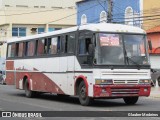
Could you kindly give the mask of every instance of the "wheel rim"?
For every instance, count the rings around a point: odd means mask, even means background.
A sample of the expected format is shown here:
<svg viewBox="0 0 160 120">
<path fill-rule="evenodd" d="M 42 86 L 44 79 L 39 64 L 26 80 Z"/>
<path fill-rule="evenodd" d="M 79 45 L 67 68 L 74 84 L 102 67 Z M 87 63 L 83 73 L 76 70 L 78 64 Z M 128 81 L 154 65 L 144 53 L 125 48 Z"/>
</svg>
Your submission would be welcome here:
<svg viewBox="0 0 160 120">
<path fill-rule="evenodd" d="M 85 85 L 83 85 L 80 90 L 80 94 L 83 100 L 84 99 L 86 98 L 86 89 Z"/>
</svg>

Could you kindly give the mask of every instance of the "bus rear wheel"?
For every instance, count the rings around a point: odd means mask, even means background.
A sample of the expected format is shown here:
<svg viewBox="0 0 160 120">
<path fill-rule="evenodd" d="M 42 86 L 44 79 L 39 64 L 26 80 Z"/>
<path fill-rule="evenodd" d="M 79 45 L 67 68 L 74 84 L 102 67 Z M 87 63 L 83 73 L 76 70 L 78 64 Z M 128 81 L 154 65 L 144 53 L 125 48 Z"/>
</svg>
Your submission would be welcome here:
<svg viewBox="0 0 160 120">
<path fill-rule="evenodd" d="M 33 91 L 31 91 L 29 87 L 29 83 L 27 79 L 26 78 L 25 85 L 25 93 L 26 97 L 30 98 L 34 97 L 36 93 Z"/>
<path fill-rule="evenodd" d="M 122 99 L 124 100 L 124 102 L 129 105 L 133 105 L 137 103 L 139 97 L 126 97 Z"/>
<path fill-rule="evenodd" d="M 90 105 L 92 103 L 93 99 L 87 96 L 87 92 L 85 83 L 83 82 L 85 81 L 81 81 L 81 83 L 80 83 L 78 88 L 79 100 L 81 104 L 81 105 L 86 106 Z"/>
</svg>

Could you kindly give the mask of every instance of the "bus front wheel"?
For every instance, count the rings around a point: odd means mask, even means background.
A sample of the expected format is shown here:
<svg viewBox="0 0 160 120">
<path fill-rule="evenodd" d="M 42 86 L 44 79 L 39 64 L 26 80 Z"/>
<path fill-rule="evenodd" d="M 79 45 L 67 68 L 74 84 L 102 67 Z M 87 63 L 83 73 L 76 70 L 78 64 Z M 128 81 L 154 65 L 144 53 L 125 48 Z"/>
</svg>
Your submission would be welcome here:
<svg viewBox="0 0 160 120">
<path fill-rule="evenodd" d="M 126 97 L 122 99 L 124 100 L 124 102 L 129 105 L 133 105 L 137 103 L 135 102 L 137 102 L 139 97 Z"/>
<path fill-rule="evenodd" d="M 26 97 L 31 98 L 35 96 L 35 92 L 30 90 L 29 85 L 29 83 L 27 79 L 26 78 L 25 85 L 25 93 Z"/>
<path fill-rule="evenodd" d="M 90 105 L 91 104 L 93 99 L 87 96 L 87 91 L 86 86 L 84 82 L 85 81 L 81 81 L 81 83 L 79 85 L 78 92 L 79 96 L 79 100 L 81 104 L 81 105 L 86 106 Z"/>
</svg>

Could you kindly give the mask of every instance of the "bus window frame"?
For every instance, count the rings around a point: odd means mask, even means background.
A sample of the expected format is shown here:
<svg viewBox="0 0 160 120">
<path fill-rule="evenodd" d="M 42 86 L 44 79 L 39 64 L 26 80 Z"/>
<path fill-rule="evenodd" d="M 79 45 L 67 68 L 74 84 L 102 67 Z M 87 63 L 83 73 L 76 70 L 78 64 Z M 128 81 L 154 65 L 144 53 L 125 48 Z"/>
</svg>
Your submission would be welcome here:
<svg viewBox="0 0 160 120">
<path fill-rule="evenodd" d="M 34 59 L 39 58 L 43 58 L 56 57 L 71 56 L 75 55 L 76 57 L 77 55 L 77 49 L 78 51 L 77 47 L 78 39 L 77 35 L 77 31 L 72 31 L 74 32 L 69 32 L 67 33 L 54 35 L 41 37 L 33 39 L 31 39 L 20 41 L 12 42 L 7 44 L 7 50 L 6 59 L 27 59 L 34 58 L 32 59 L 36 58 Z M 62 36 L 71 35 L 69 34 L 73 34 L 75 35 L 74 48 L 73 53 L 62 53 L 61 50 L 61 38 L 60 41 L 60 51 L 55 54 L 49 54 L 48 50 L 46 54 L 38 55 L 38 45 L 36 45 L 36 41 L 37 42 L 42 39 L 47 39 L 47 50 L 49 46 L 48 45 L 48 38 L 52 38 L 51 39 L 55 37 L 57 37 L 57 38 Z M 14 57 L 8 57 L 8 46 L 13 44 L 17 44 L 15 43 L 21 44 L 19 43 L 23 43 L 24 44 L 23 53 L 22 57 L 16 57 L 15 54 L 16 50 L 14 50 Z M 33 56 L 29 56 L 25 55 L 26 49 L 26 43 L 31 41 L 34 41 L 35 51 L 34 49 L 34 54 Z"/>
</svg>

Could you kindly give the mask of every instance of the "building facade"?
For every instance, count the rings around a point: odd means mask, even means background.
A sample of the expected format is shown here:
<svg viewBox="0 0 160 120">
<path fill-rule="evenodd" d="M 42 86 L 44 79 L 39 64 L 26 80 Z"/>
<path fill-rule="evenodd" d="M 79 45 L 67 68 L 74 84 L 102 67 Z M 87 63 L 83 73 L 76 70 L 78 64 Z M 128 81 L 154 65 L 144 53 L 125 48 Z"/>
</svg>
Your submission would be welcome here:
<svg viewBox="0 0 160 120">
<path fill-rule="evenodd" d="M 80 1 L 78 0 L 28 0 L 0 0 L 0 42 L 5 42 L 9 39 L 13 37 L 22 37 L 30 35 L 39 34 L 44 32 L 48 32 L 68 27 L 75 26 L 76 24 L 76 11 L 75 2 Z M 4 45 L 0 47 L 0 55 L 4 57 L 6 53 L 6 46 Z"/>
<path fill-rule="evenodd" d="M 142 0 L 111 0 L 112 3 L 111 4 L 112 9 L 111 10 L 112 18 L 111 22 L 116 23 L 132 25 L 136 26 L 141 27 L 141 21 L 140 19 L 142 7 Z M 107 22 L 108 20 L 108 14 L 109 12 L 108 7 L 109 3 L 107 2 L 110 0 L 82 0 L 84 1 L 77 2 L 77 13 L 78 11 L 77 18 L 77 23 L 78 25 L 83 24 L 90 23 Z"/>
<path fill-rule="evenodd" d="M 159 13 L 160 9 L 160 0 L 143 0 L 143 29 L 148 30 L 155 27 L 160 25 L 160 11 Z"/>
<path fill-rule="evenodd" d="M 160 55 L 160 26 L 159 26 L 152 28 L 148 30 L 147 29 L 147 33 L 148 41 L 151 41 L 152 45 L 152 50 L 149 51 L 150 54 L 159 55 Z"/>
</svg>

